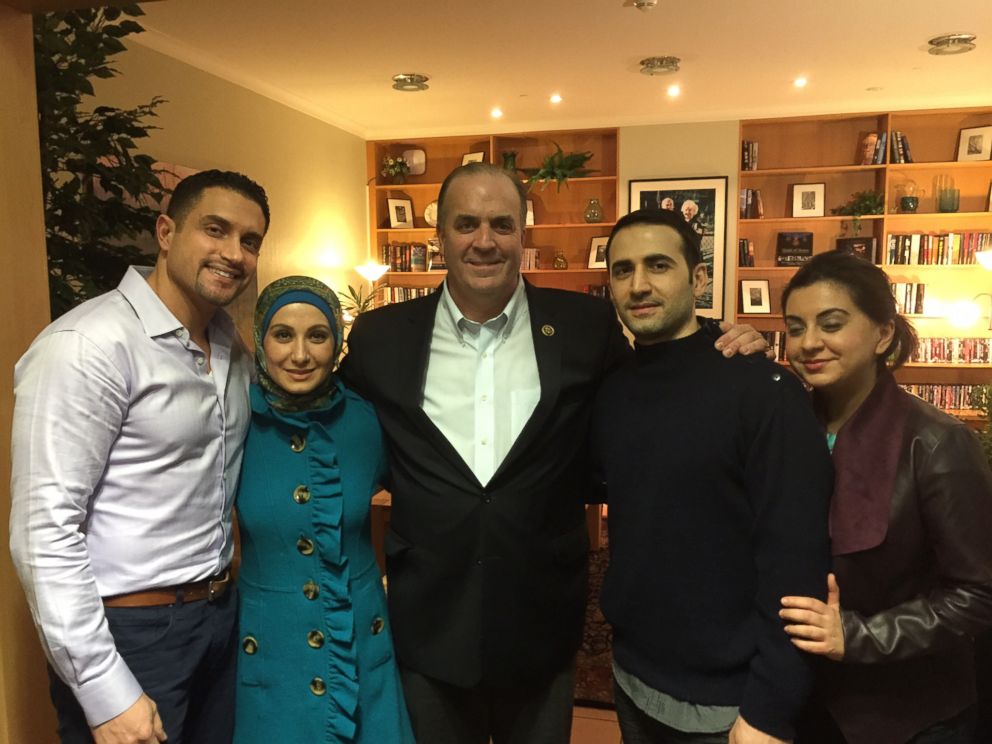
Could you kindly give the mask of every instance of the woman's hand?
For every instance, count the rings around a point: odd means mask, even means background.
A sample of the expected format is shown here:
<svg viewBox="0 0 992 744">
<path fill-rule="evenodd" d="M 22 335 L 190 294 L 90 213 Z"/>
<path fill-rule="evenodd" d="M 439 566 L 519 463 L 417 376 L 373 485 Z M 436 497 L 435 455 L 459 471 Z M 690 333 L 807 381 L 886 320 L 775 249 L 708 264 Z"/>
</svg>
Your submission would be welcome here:
<svg viewBox="0 0 992 744">
<path fill-rule="evenodd" d="M 780 601 L 784 609 L 780 610 L 780 617 L 788 622 L 784 629 L 793 644 L 800 649 L 809 653 L 825 656 L 834 661 L 842 661 L 844 654 L 844 639 L 841 618 L 840 593 L 835 574 L 829 573 L 827 579 L 828 595 L 826 604 L 812 597 L 785 597 Z"/>
</svg>

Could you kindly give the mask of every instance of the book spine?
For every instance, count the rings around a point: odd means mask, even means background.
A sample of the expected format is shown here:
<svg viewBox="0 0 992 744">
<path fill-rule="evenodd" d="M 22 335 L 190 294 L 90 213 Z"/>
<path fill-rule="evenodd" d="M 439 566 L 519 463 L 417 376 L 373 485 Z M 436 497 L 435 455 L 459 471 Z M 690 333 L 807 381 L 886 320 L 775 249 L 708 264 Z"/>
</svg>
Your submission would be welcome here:
<svg viewBox="0 0 992 744">
<path fill-rule="evenodd" d="M 900 137 L 902 142 L 903 151 L 905 159 L 903 162 L 910 163 L 914 162 L 911 153 L 908 139 L 904 133 L 900 133 Z"/>
</svg>

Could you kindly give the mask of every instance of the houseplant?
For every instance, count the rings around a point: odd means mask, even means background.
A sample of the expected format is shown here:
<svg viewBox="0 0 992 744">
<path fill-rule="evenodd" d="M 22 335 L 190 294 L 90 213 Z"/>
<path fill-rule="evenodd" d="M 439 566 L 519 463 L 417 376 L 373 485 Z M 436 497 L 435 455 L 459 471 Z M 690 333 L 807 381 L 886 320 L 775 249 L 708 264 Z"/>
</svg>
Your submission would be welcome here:
<svg viewBox="0 0 992 744">
<path fill-rule="evenodd" d="M 380 173 L 385 178 L 391 179 L 394 184 L 400 184 L 405 183 L 406 176 L 410 171 L 409 165 L 402 155 L 394 157 L 387 155 L 383 157 L 383 167 Z"/>
<path fill-rule="evenodd" d="M 884 196 L 881 192 L 870 190 L 865 190 L 853 194 L 847 203 L 839 207 L 832 208 L 831 212 L 836 215 L 852 215 L 852 229 L 854 236 L 859 235 L 861 227 L 861 216 L 868 214 L 882 214 L 884 210 Z"/>
<path fill-rule="evenodd" d="M 152 264 L 154 257 L 142 252 L 136 244 L 139 235 L 153 233 L 160 200 L 167 194 L 153 168 L 154 158 L 137 152 L 136 140 L 145 138 L 154 127 L 145 122 L 165 100 L 159 97 L 128 110 L 99 105 L 91 110 L 84 107 L 84 97 L 94 94 L 91 78 L 112 78 L 120 73 L 111 65 L 111 58 L 126 49 L 121 39 L 144 30 L 133 18 L 144 14 L 137 5 L 34 15 L 33 24 L 42 178 L 52 317 L 57 317 L 78 303 L 114 288 L 130 264 Z"/>
<path fill-rule="evenodd" d="M 555 151 L 546 157 L 539 168 L 523 169 L 529 186 L 533 187 L 536 182 L 542 182 L 542 189 L 551 181 L 556 182 L 559 192 L 562 185 L 570 178 L 582 177 L 596 171 L 584 167 L 587 161 L 593 157 L 592 151 L 565 153 L 558 143 L 554 143 Z"/>
</svg>

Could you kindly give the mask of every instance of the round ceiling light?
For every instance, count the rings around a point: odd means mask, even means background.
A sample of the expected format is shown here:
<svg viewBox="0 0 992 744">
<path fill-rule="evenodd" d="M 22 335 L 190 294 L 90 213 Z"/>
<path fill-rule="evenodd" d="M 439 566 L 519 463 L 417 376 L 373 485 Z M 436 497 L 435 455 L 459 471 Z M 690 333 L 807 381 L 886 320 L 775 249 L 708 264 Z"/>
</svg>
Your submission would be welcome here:
<svg viewBox="0 0 992 744">
<path fill-rule="evenodd" d="M 414 92 L 426 90 L 430 87 L 426 83 L 430 79 L 429 75 L 417 73 L 400 73 L 392 77 L 394 89 L 406 92 Z"/>
<path fill-rule="evenodd" d="M 929 54 L 938 56 L 962 54 L 976 49 L 975 41 L 977 37 L 972 34 L 946 34 L 932 38 L 928 42 L 929 48 L 928 50 Z"/>
<path fill-rule="evenodd" d="M 641 67 L 640 72 L 646 75 L 655 76 L 669 74 L 679 71 L 680 58 L 672 56 L 659 56 L 642 59 L 640 62 Z"/>
</svg>

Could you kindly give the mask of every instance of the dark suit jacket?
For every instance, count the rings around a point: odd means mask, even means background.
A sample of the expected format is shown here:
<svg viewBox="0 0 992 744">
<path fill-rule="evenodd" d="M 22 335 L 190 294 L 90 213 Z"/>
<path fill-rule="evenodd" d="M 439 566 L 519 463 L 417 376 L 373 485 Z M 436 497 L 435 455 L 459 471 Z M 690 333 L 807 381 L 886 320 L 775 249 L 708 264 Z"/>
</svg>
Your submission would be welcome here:
<svg viewBox="0 0 992 744">
<path fill-rule="evenodd" d="M 526 286 L 541 392 L 537 408 L 490 482 L 484 487 L 421 408 L 431 337 L 440 293 L 362 314 L 352 329 L 341 374 L 345 381 L 374 403 L 390 444 L 392 506 L 391 525 L 385 539 L 392 629 L 400 662 L 417 672 L 462 687 L 484 684 L 510 686 L 561 671 L 580 644 L 585 603 L 588 542 L 583 507 L 593 485 L 586 446 L 593 397 L 601 379 L 624 360 L 629 351 L 610 304 L 586 294 Z"/>
</svg>

